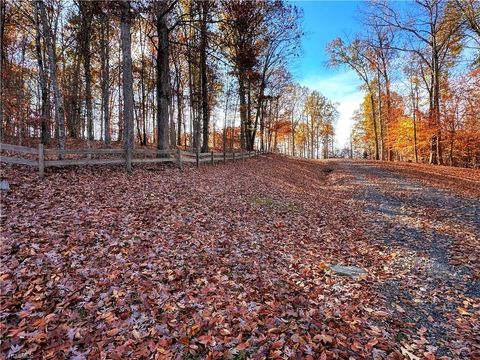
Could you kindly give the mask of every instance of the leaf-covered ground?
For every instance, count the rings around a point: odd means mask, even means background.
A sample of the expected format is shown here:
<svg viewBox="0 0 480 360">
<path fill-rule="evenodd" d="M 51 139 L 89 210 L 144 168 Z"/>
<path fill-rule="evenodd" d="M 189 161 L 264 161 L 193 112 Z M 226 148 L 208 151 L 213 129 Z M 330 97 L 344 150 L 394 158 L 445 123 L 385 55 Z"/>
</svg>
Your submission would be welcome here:
<svg viewBox="0 0 480 360">
<path fill-rule="evenodd" d="M 23 169 L 2 167 L 2 175 L 10 181 L 11 192 L 2 194 L 1 227 L 1 350 L 4 357 L 77 359 L 174 358 L 183 359 L 226 358 L 395 359 L 475 358 L 480 356 L 480 285 L 479 281 L 480 237 L 479 172 L 437 167 L 344 161 L 318 162 L 269 156 L 240 163 L 185 169 L 183 173 L 174 167 L 138 168 L 129 176 L 120 168 L 71 169 L 49 173 L 43 181 L 38 180 L 36 174 Z M 332 273 L 327 265 L 336 263 L 361 267 L 368 273 L 357 280 Z"/>
</svg>

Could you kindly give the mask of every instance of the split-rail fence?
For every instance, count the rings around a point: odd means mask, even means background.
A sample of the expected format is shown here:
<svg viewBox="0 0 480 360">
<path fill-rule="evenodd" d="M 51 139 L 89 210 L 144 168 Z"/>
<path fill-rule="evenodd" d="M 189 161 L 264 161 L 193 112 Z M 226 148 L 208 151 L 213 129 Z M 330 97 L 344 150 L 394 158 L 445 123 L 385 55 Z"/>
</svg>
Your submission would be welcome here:
<svg viewBox="0 0 480 360">
<path fill-rule="evenodd" d="M 29 166 L 37 168 L 40 176 L 44 176 L 45 168 L 50 167 L 82 166 L 97 165 L 125 165 L 128 170 L 132 164 L 175 163 L 182 169 L 184 163 L 190 164 L 194 164 L 198 167 L 201 163 L 209 163 L 233 161 L 264 155 L 266 152 L 258 151 L 245 151 L 219 152 L 211 151 L 207 153 L 193 152 L 176 149 L 168 150 L 146 149 L 141 148 L 132 150 L 132 152 L 128 152 L 120 148 L 100 148 L 54 149 L 45 148 L 43 144 L 39 144 L 37 148 L 0 143 L 0 162 L 21 165 Z"/>
</svg>

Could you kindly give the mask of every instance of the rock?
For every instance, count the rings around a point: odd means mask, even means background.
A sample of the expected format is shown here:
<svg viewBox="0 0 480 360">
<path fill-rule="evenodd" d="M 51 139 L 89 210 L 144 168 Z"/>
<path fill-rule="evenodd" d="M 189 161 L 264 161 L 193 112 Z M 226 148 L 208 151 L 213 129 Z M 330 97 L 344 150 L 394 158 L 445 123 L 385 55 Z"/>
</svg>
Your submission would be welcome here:
<svg viewBox="0 0 480 360">
<path fill-rule="evenodd" d="M 10 190 L 10 186 L 8 181 L 6 180 L 0 180 L 0 190 L 3 190 L 8 192 Z"/>
<path fill-rule="evenodd" d="M 331 270 L 336 273 L 340 275 L 346 276 L 357 277 L 367 273 L 365 270 L 357 267 L 351 266 L 345 266 L 338 264 L 337 265 L 331 266 L 330 269 Z"/>
</svg>

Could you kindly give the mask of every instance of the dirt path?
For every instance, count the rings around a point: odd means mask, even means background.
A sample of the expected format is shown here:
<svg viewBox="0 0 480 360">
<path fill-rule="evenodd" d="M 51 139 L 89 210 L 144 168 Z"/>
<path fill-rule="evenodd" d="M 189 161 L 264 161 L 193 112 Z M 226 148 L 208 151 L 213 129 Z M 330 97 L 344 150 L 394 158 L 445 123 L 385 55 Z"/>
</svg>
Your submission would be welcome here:
<svg viewBox="0 0 480 360">
<path fill-rule="evenodd" d="M 352 177 L 355 185 L 355 199 L 363 204 L 369 231 L 372 237 L 388 246 L 393 255 L 389 265 L 392 276 L 378 285 L 378 291 L 385 300 L 387 306 L 396 314 L 395 321 L 400 329 L 405 328 L 405 332 L 418 331 L 420 340 L 423 336 L 437 355 L 455 356 L 455 350 L 449 345 L 462 331 L 462 316 L 471 315 L 463 308 L 467 304 L 479 304 L 480 286 L 478 279 L 478 253 L 480 238 L 480 201 L 474 196 L 462 196 L 447 190 L 425 185 L 425 183 L 408 177 L 383 166 L 364 162 L 346 162 L 339 166 Z M 466 340 L 478 343 L 478 337 L 473 337 Z M 396 340 L 400 340 L 404 335 L 400 330 Z"/>
</svg>

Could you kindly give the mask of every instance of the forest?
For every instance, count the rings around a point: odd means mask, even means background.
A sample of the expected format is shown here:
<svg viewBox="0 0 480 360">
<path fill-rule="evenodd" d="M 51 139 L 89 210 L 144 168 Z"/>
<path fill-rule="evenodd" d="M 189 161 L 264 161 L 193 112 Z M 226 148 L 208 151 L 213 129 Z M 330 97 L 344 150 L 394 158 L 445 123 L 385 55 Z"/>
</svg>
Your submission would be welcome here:
<svg viewBox="0 0 480 360">
<path fill-rule="evenodd" d="M 126 147 L 155 145 L 159 150 L 177 146 L 206 152 L 210 149 L 240 148 L 252 150 L 255 145 L 262 150 L 284 149 L 289 138 L 294 153 L 318 152 L 321 144 L 330 145 L 336 111 L 334 104 L 317 92 L 310 91 L 294 82 L 287 66 L 290 59 L 299 55 L 302 32 L 300 24 L 301 13 L 295 5 L 282 2 L 212 2 L 206 1 L 118 2 L 8 2 L 2 1 L 2 139 L 14 138 L 19 144 L 38 137 L 44 144 L 57 143 L 61 149 L 69 139 L 103 142 L 107 147 L 116 141 Z M 304 111 L 309 96 L 310 121 Z M 295 139 L 299 150 L 295 150 Z"/>
<path fill-rule="evenodd" d="M 90 146 L 122 146 L 126 149 L 144 146 L 166 149 L 179 147 L 196 151 L 255 148 L 309 158 L 344 156 L 388 160 L 398 160 L 472 167 L 478 164 L 480 153 L 480 94 L 479 49 L 480 43 L 479 6 L 475 0 L 438 1 L 426 0 L 412 3 L 405 9 L 395 3 L 372 1 L 361 6 L 360 18 L 365 30 L 361 35 L 334 39 L 328 44 L 329 64 L 317 64 L 352 69 L 362 81 L 363 103 L 353 116 L 354 124 L 349 147 L 338 149 L 335 142 L 335 125 L 339 115 L 337 103 L 295 81 L 291 64 L 302 60 L 301 38 L 305 36 L 302 26 L 302 11 L 294 2 L 274 1 L 251 2 L 247 1 L 9 1 L 1 0 L 1 86 L 0 126 L 2 142 L 20 144 L 37 143 L 64 148 L 68 143 Z"/>
</svg>

